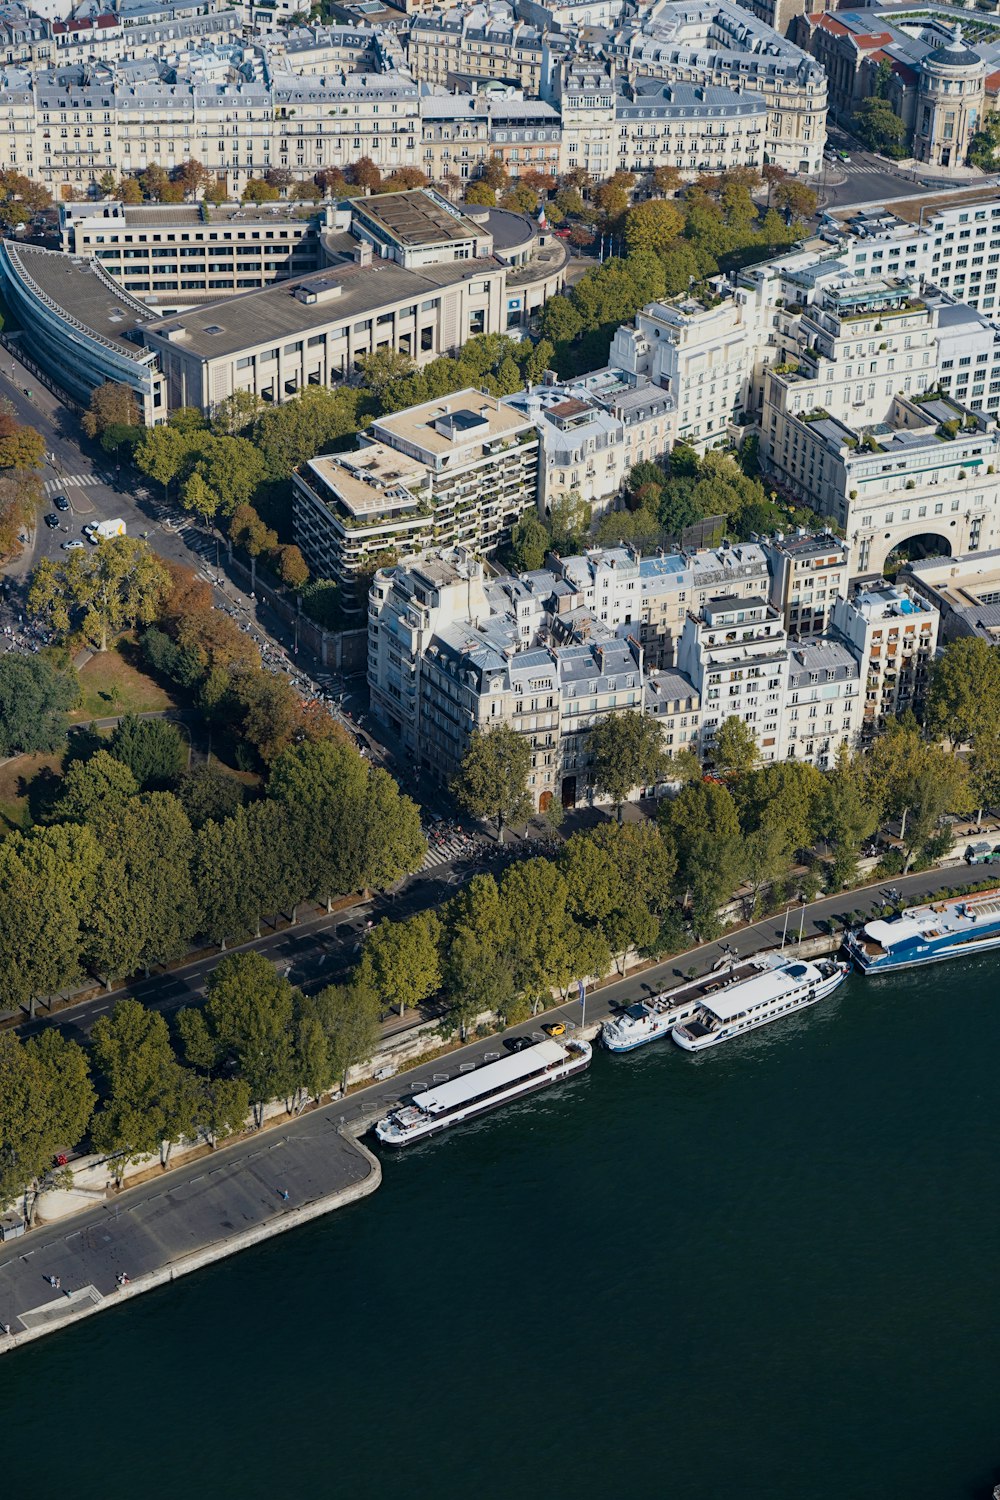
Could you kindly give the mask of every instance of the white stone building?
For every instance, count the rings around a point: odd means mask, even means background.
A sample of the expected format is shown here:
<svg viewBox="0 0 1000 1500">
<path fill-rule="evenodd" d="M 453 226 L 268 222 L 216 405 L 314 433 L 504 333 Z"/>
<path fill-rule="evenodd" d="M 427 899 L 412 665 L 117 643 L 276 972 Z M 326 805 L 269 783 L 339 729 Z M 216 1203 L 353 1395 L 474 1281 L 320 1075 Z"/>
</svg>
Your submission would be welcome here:
<svg viewBox="0 0 1000 1500">
<path fill-rule="evenodd" d="M 693 682 L 702 704 L 699 745 L 701 756 L 712 761 L 716 734 L 723 721 L 735 717 L 743 721 L 755 736 L 761 763 L 768 764 L 785 758 L 784 719 L 787 685 L 788 639 L 781 616 L 762 596 L 743 598 L 721 593 L 687 615 L 677 654 L 677 667 Z"/>
</svg>

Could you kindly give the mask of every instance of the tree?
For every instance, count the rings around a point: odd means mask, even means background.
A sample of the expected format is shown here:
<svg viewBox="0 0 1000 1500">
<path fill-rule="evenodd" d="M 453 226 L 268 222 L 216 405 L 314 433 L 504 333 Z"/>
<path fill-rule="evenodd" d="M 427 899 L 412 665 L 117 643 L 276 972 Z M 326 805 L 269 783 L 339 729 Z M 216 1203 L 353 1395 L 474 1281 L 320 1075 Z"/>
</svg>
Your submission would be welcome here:
<svg viewBox="0 0 1000 1500">
<path fill-rule="evenodd" d="M 949 741 L 952 747 L 975 743 L 981 739 L 994 740 L 1000 733 L 1000 656 L 992 645 L 981 637 L 971 636 L 950 641 L 933 666 L 927 700 L 927 727 L 931 734 Z"/>
<path fill-rule="evenodd" d="M 56 806 L 56 813 L 60 821 L 79 823 L 97 822 L 107 812 L 121 809 L 139 792 L 139 786 L 129 766 L 102 748 L 85 760 L 72 761 L 64 774 L 60 797 Z"/>
<path fill-rule="evenodd" d="M 676 851 L 677 862 L 676 891 L 689 906 L 695 931 L 704 939 L 719 931 L 719 910 L 732 896 L 742 876 L 744 863 L 741 831 L 734 802 L 727 788 L 717 782 L 699 781 L 685 786 L 672 801 L 663 801 L 658 814 L 664 833 Z"/>
<path fill-rule="evenodd" d="M 155 162 L 151 162 L 138 174 L 143 196 L 145 200 L 155 202 L 164 201 L 164 196 L 170 179 L 165 169 Z"/>
<path fill-rule="evenodd" d="M 560 853 L 559 863 L 567 883 L 567 906 L 577 923 L 597 929 L 613 954 L 624 954 L 631 948 L 648 948 L 657 944 L 675 872 L 675 857 L 653 825 L 604 825 L 591 832 L 573 834 Z"/>
<path fill-rule="evenodd" d="M 191 875 L 193 844 L 191 826 L 178 800 L 169 793 L 152 792 L 131 800 L 120 808 L 108 808 L 93 825 L 107 852 L 103 878 L 91 909 L 89 945 L 94 963 L 105 976 L 132 974 L 140 966 L 148 973 L 152 965 L 179 957 L 198 927 L 198 912 Z"/>
<path fill-rule="evenodd" d="M 785 761 L 753 768 L 740 777 L 731 788 L 745 835 L 763 827 L 780 828 L 787 855 L 810 848 L 816 836 L 818 811 L 825 783 L 825 777 L 816 767 L 801 761 Z"/>
<path fill-rule="evenodd" d="M 349 1069 L 365 1064 L 375 1053 L 381 1037 L 379 1000 L 373 991 L 356 979 L 349 984 L 328 986 L 315 997 L 316 1009 L 326 1034 L 331 1075 L 340 1078 L 342 1091 L 347 1092 Z"/>
<path fill-rule="evenodd" d="M 381 172 L 370 157 L 365 156 L 360 158 L 347 169 L 347 178 L 351 185 L 364 191 L 370 193 L 376 192 L 381 184 Z"/>
<path fill-rule="evenodd" d="M 288 681 L 261 670 L 257 665 L 248 670 L 241 669 L 230 674 L 228 686 L 230 702 L 240 708 L 243 736 L 256 750 L 262 762 L 268 765 L 292 743 L 300 723 L 300 700 Z"/>
<path fill-rule="evenodd" d="M 19 422 L 10 412 L 0 409 L 0 468 L 30 469 L 39 466 L 45 457 L 46 448 L 45 441 L 35 428 Z"/>
<path fill-rule="evenodd" d="M 496 207 L 496 190 L 483 181 L 476 181 L 468 184 L 465 193 L 465 201 L 473 206 Z"/>
<path fill-rule="evenodd" d="M 94 551 L 70 552 L 63 562 L 43 558 L 34 572 L 27 605 L 33 614 L 44 617 L 59 638 L 68 635 L 77 620 L 84 634 L 103 652 L 108 649 L 109 634 L 152 622 L 156 617 L 159 605 L 169 586 L 170 575 L 145 541 L 124 536 L 103 539 Z"/>
<path fill-rule="evenodd" d="M 542 311 L 541 325 L 545 338 L 554 344 L 567 343 L 578 337 L 584 328 L 583 319 L 569 296 L 558 294 L 549 299 Z"/>
<path fill-rule="evenodd" d="M 539 518 L 536 511 L 528 510 L 513 526 L 511 536 L 511 554 L 512 564 L 518 573 L 535 571 L 543 568 L 546 553 L 551 543 L 549 532 Z"/>
<path fill-rule="evenodd" d="M 510 936 L 510 949 L 517 990 L 534 1003 L 544 998 L 557 986 L 564 989 L 577 974 L 578 932 L 567 908 L 568 888 L 564 876 L 555 863 L 542 857 L 519 862 L 505 872 L 499 887 L 502 907 Z"/>
<path fill-rule="evenodd" d="M 187 467 L 196 446 L 188 435 L 169 425 L 161 424 L 147 430 L 135 450 L 134 460 L 140 471 L 163 486 L 165 499 L 169 497 L 169 487 Z"/>
<path fill-rule="evenodd" d="M 611 798 L 616 808 L 618 823 L 622 822 L 622 806 L 636 788 L 654 784 L 662 775 L 666 759 L 661 731 L 656 721 L 637 710 L 628 710 L 606 715 L 589 733 L 588 747 L 593 759 L 593 780 L 598 792 Z"/>
<path fill-rule="evenodd" d="M 453 1017 L 463 1037 L 467 1027 L 481 1012 L 494 1012 L 502 1017 L 508 1015 L 515 1001 L 517 987 L 514 969 L 512 946 L 498 887 L 493 875 L 477 876 L 449 903 L 446 940 L 442 945 L 445 987 L 453 1008 Z"/>
<path fill-rule="evenodd" d="M 507 189 L 504 193 L 501 200 L 501 206 L 506 209 L 523 214 L 532 214 L 538 209 L 538 196 L 536 191 L 523 181 L 519 181 Z"/>
<path fill-rule="evenodd" d="M 7 756 L 24 753 L 55 750 L 65 741 L 67 729 L 66 712 L 79 701 L 79 687 L 75 678 L 56 670 L 47 657 L 40 655 L 27 656 L 9 652 L 0 657 L 0 755 Z"/>
<path fill-rule="evenodd" d="M 181 775 L 177 788 L 177 795 L 195 831 L 211 821 L 220 822 L 231 817 L 244 805 L 244 785 L 234 777 L 211 765 L 199 765 Z"/>
<path fill-rule="evenodd" d="M 211 429 L 217 436 L 241 436 L 249 431 L 264 409 L 264 403 L 254 392 L 238 389 L 214 406 L 211 419 Z M 153 431 L 163 431 L 158 428 Z"/>
<path fill-rule="evenodd" d="M 787 181 L 789 175 L 786 169 L 774 163 L 766 163 L 761 170 L 761 175 L 767 187 L 767 204 L 770 208 L 775 188 Z"/>
<path fill-rule="evenodd" d="M 174 177 L 175 181 L 179 184 L 185 197 L 195 197 L 206 188 L 215 181 L 214 174 L 195 158 L 188 158 L 175 170 Z"/>
<path fill-rule="evenodd" d="M 22 534 L 33 520 L 42 500 L 42 490 L 37 474 L 27 474 L 23 471 L 15 470 L 0 474 L 0 557 L 6 559 L 12 557 L 20 550 Z"/>
<path fill-rule="evenodd" d="M 228 941 L 245 939 L 259 929 L 261 911 L 254 882 L 245 878 L 252 852 L 249 821 L 244 810 L 238 809 L 233 815 L 220 822 L 209 821 L 195 833 L 192 863 L 192 876 L 198 904 L 200 930 L 208 940 L 224 949 Z"/>
<path fill-rule="evenodd" d="M 295 992 L 287 979 L 277 974 L 271 962 L 263 954 L 247 953 L 224 957 L 209 976 L 206 987 L 205 1022 L 219 1058 L 231 1057 L 248 1087 L 256 1125 L 262 1125 L 264 1104 L 273 1098 L 288 1096 L 292 1080 L 292 1028 Z"/>
<path fill-rule="evenodd" d="M 416 368 L 412 359 L 407 355 L 393 348 L 387 348 L 360 355 L 355 362 L 362 376 L 364 384 L 382 407 L 394 385 L 412 375 Z"/>
<path fill-rule="evenodd" d="M 665 196 L 673 193 L 681 186 L 682 178 L 680 170 L 674 166 L 666 165 L 655 168 L 651 177 L 651 184 L 657 193 Z"/>
<path fill-rule="evenodd" d="M 159 1150 L 162 1165 L 167 1167 L 171 1148 L 178 1136 L 192 1132 L 198 1105 L 192 1079 L 175 1059 L 165 1019 L 131 998 L 119 1002 L 110 1016 L 101 1016 L 91 1031 L 95 1060 L 107 1083 L 107 1095 L 93 1122 L 92 1136 L 95 1147 L 115 1158 L 113 1173 L 120 1186 L 128 1164 Z"/>
<path fill-rule="evenodd" d="M 264 181 L 280 190 L 284 190 L 291 186 L 294 179 L 292 172 L 286 168 L 281 167 L 277 168 L 269 168 L 264 174 Z"/>
<path fill-rule="evenodd" d="M 134 714 L 128 714 L 121 719 L 113 732 L 109 745 L 111 755 L 128 767 L 142 790 L 161 790 L 170 785 L 177 779 L 187 762 L 187 748 L 176 726 L 161 717 L 141 718 Z"/>
<path fill-rule="evenodd" d="M 131 387 L 120 383 L 108 381 L 92 390 L 88 408 L 82 415 L 81 424 L 89 437 L 98 437 L 109 427 L 116 425 L 131 427 L 138 425 L 140 421 L 139 407 Z"/>
<path fill-rule="evenodd" d="M 295 590 L 301 589 L 309 582 L 310 572 L 299 547 L 293 544 L 283 544 L 278 547 L 275 555 L 278 575 L 282 583 Z"/>
<path fill-rule="evenodd" d="M 454 796 L 473 817 L 494 819 L 501 842 L 505 824 L 522 822 L 531 815 L 533 803 L 526 784 L 532 755 L 529 742 L 508 726 L 502 725 L 473 732 L 457 778 L 453 785 Z"/>
<path fill-rule="evenodd" d="M 81 1048 L 51 1030 L 35 1041 L 22 1043 L 12 1031 L 0 1033 L 0 1211 L 46 1176 L 56 1152 L 76 1144 L 87 1128 L 95 1097 Z M 30 1222 L 34 1195 L 25 1201 L 26 1215 Z"/>
<path fill-rule="evenodd" d="M 401 1017 L 407 1007 L 414 1008 L 437 991 L 441 983 L 441 924 L 434 912 L 422 912 L 404 921 L 384 920 L 378 923 L 365 940 L 359 972 L 360 982 L 371 987 L 384 1004 L 398 1006 Z"/>
<path fill-rule="evenodd" d="M 625 227 L 626 244 L 630 253 L 643 251 L 657 253 L 668 248 L 682 233 L 684 226 L 684 216 L 680 207 L 672 201 L 663 198 L 649 200 L 635 206 L 627 213 Z"/>
<path fill-rule="evenodd" d="M 852 130 L 871 151 L 898 159 L 905 154 L 906 127 L 902 119 L 895 114 L 887 101 L 879 98 L 869 97 L 862 102 L 858 110 L 852 117 Z"/>
<path fill-rule="evenodd" d="M 747 724 L 736 716 L 730 716 L 721 723 L 716 731 L 712 756 L 714 765 L 722 775 L 738 778 L 752 770 L 759 758 L 759 754 L 755 736 Z"/>
<path fill-rule="evenodd" d="M 124 204 L 133 206 L 141 203 L 143 197 L 141 185 L 135 176 L 126 174 L 122 176 L 119 182 L 116 195 Z"/>
<path fill-rule="evenodd" d="M 217 1145 L 220 1141 L 243 1129 L 250 1111 L 250 1091 L 243 1078 L 216 1078 L 203 1082 L 198 1109 L 198 1123 L 213 1146 Z"/>
<path fill-rule="evenodd" d="M 250 178 L 246 185 L 241 196 L 244 203 L 260 203 L 277 201 L 280 197 L 280 190 L 263 179 Z"/>
<path fill-rule="evenodd" d="M 206 435 L 198 439 L 196 448 L 190 452 L 188 472 L 181 491 L 181 501 L 185 508 L 194 511 L 209 521 L 217 516 L 230 517 L 243 508 L 249 509 L 248 502 L 264 478 L 265 468 L 262 456 L 254 444 L 243 437 Z"/>
<path fill-rule="evenodd" d="M 51 195 L 46 188 L 19 173 L 15 168 L 0 170 L 0 225 L 9 230 L 25 223 L 51 205 L 52 201 Z"/>
<path fill-rule="evenodd" d="M 0 925 L 0 1000 L 6 1009 L 25 1007 L 33 1017 L 37 1000 L 51 996 L 80 977 L 83 924 L 89 920 L 102 867 L 101 848 L 91 829 L 62 826 L 32 830 L 29 834 L 12 833 L 0 845 L 0 901 L 5 918 Z"/>
<path fill-rule="evenodd" d="M 818 200 L 817 192 L 803 183 L 793 180 L 779 184 L 774 193 L 774 202 L 777 208 L 785 211 L 790 219 L 811 219 L 816 212 Z"/>
</svg>

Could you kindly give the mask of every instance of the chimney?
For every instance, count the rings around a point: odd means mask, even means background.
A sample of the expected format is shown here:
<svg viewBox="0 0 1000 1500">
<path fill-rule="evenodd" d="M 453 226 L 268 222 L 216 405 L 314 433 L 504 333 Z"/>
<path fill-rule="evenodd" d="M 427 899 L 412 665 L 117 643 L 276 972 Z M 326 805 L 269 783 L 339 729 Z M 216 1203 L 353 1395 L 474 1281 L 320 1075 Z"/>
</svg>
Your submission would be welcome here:
<svg viewBox="0 0 1000 1500">
<path fill-rule="evenodd" d="M 358 245 L 355 251 L 355 257 L 356 261 L 360 266 L 365 267 L 371 266 L 372 262 L 372 247 L 370 243 L 366 241 L 359 241 Z"/>
<path fill-rule="evenodd" d="M 489 418 L 491 411 L 490 407 L 484 404 L 480 407 L 479 412 L 480 417 L 485 420 Z"/>
</svg>

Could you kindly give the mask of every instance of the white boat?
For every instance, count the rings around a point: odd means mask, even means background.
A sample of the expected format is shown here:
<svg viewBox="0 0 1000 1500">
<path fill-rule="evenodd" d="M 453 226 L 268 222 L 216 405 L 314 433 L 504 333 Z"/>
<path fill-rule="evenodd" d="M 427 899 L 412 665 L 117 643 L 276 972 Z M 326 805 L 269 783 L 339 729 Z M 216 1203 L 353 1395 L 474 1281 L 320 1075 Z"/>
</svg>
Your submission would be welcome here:
<svg viewBox="0 0 1000 1500">
<path fill-rule="evenodd" d="M 703 983 L 702 988 L 713 990 L 701 996 L 694 1019 L 675 1027 L 672 1032 L 672 1039 L 685 1050 L 696 1051 L 713 1046 L 814 1004 L 828 996 L 843 982 L 850 970 L 850 965 L 840 960 L 826 959 L 813 962 L 772 953 L 763 955 L 742 967 L 729 978 L 717 975 L 714 988 Z"/>
<path fill-rule="evenodd" d="M 626 1052 L 669 1035 L 675 1026 L 692 1017 L 697 1009 L 698 995 L 688 986 L 672 992 L 662 992 L 648 999 L 633 1003 L 602 1025 L 601 1037 L 604 1047 L 613 1052 Z"/>
<path fill-rule="evenodd" d="M 547 1039 L 412 1096 L 376 1123 L 375 1134 L 382 1143 L 395 1147 L 400 1147 L 477 1116 L 529 1093 L 548 1087 L 585 1069 L 591 1061 L 592 1049 L 588 1042 L 576 1038 L 563 1042 Z"/>
</svg>

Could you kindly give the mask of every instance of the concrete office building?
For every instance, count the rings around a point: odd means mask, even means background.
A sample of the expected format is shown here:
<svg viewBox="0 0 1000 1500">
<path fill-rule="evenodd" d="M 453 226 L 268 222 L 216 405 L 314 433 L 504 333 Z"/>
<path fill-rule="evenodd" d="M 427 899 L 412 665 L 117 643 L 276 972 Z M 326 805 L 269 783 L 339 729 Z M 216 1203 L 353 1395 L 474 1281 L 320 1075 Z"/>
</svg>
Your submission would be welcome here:
<svg viewBox="0 0 1000 1500">
<path fill-rule="evenodd" d="M 148 308 L 124 291 L 94 261 L 75 261 L 59 253 L 6 240 L 0 241 L 0 288 L 20 328 L 18 339 L 32 359 L 79 404 L 86 405 L 94 388 L 112 380 L 129 386 L 135 395 L 144 424 L 149 425 L 167 419 L 166 386 L 155 353 L 143 345 L 142 334 L 152 316 Z"/>
<path fill-rule="evenodd" d="M 462 261 L 410 271 L 385 258 L 365 261 L 365 246 L 359 246 L 359 261 L 206 306 L 157 323 L 144 331 L 145 342 L 158 356 L 167 384 L 170 407 L 192 405 L 207 411 L 236 390 L 250 390 L 267 402 L 282 402 L 310 384 L 329 385 L 345 378 L 360 355 L 384 348 L 400 350 L 420 365 L 457 349 L 474 334 L 504 331 L 504 269 L 496 260 Z"/>
</svg>

